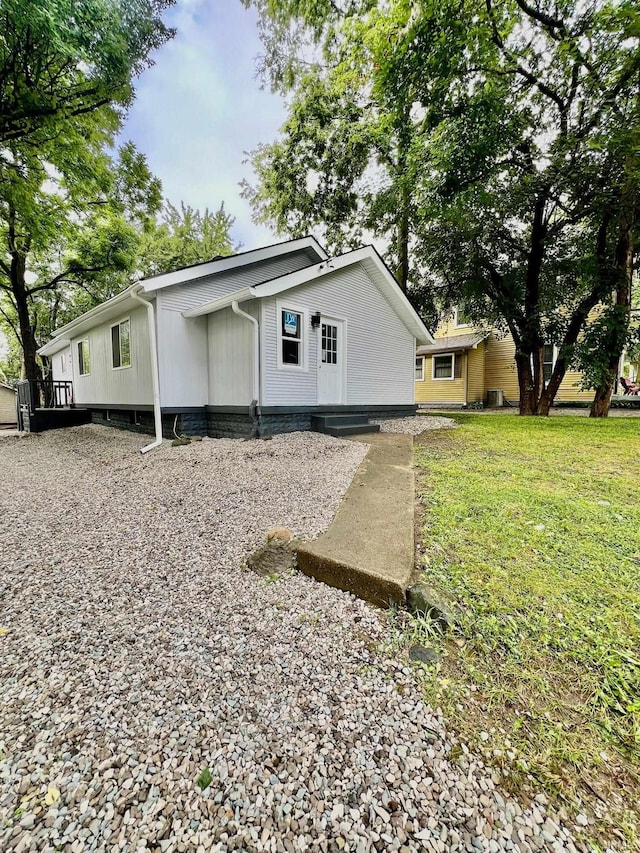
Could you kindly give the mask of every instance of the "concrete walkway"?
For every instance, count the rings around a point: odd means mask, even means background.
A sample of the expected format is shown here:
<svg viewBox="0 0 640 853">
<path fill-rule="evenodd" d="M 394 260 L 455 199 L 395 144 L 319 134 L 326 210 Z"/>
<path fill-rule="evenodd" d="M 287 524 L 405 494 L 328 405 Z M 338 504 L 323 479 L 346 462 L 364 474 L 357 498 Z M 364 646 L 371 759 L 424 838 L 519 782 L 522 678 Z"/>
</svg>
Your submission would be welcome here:
<svg viewBox="0 0 640 853">
<path fill-rule="evenodd" d="M 360 466 L 329 529 L 316 540 L 302 545 L 298 550 L 298 567 L 302 572 L 328 584 L 354 593 L 358 596 L 381 606 L 403 602 L 414 568 L 414 500 L 413 437 L 408 435 L 378 433 L 359 438 L 371 445 L 368 455 Z"/>
</svg>

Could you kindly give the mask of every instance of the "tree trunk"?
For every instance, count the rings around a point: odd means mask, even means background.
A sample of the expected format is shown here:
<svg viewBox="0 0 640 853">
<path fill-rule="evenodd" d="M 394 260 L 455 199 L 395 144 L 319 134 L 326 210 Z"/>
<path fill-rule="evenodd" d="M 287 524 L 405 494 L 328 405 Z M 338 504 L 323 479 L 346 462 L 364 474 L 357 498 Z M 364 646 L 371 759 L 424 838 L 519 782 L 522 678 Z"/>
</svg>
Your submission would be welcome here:
<svg viewBox="0 0 640 853">
<path fill-rule="evenodd" d="M 402 176 L 401 203 L 401 207 L 399 215 L 397 238 L 397 245 L 398 265 L 397 278 L 403 292 L 407 293 L 407 288 L 409 269 L 409 235 L 410 231 L 409 222 L 409 208 L 410 202 L 409 191 L 406 185 L 406 176 Z"/>
<path fill-rule="evenodd" d="M 42 373 L 37 360 L 37 352 L 38 346 L 33 329 L 29 312 L 28 291 L 25 281 L 26 258 L 23 254 L 13 251 L 11 258 L 11 286 L 19 324 L 19 329 L 23 355 L 24 375 L 27 380 L 34 381 L 42 379 Z"/>
<path fill-rule="evenodd" d="M 631 315 L 631 299 L 633 268 L 633 237 L 629 220 L 623 215 L 620 220 L 619 233 L 616 249 L 616 267 L 617 281 L 614 312 L 614 320 L 607 335 L 606 345 L 608 357 L 605 379 L 596 389 L 590 412 L 591 418 L 603 418 L 608 416 L 619 365 L 627 338 Z"/>
<path fill-rule="evenodd" d="M 519 392 L 519 415 L 532 415 L 536 414 L 537 404 L 537 399 L 531 362 L 530 354 L 517 350 L 515 357 L 518 378 Z"/>
</svg>

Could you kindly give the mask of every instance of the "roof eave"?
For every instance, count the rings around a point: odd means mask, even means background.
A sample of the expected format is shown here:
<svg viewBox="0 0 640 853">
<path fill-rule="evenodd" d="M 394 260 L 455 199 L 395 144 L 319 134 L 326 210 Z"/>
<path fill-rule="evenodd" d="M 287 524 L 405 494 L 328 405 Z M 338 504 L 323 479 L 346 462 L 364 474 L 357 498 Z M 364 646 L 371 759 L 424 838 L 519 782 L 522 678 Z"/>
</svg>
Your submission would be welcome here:
<svg viewBox="0 0 640 853">
<path fill-rule="evenodd" d="M 328 258 L 327 253 L 314 237 L 309 235 L 305 237 L 278 243 L 269 246 L 243 252 L 155 276 L 139 280 L 145 292 L 152 292 L 162 288 L 197 280 L 212 275 L 221 273 L 266 260 L 295 252 L 311 249 L 317 256 L 319 262 Z"/>
</svg>

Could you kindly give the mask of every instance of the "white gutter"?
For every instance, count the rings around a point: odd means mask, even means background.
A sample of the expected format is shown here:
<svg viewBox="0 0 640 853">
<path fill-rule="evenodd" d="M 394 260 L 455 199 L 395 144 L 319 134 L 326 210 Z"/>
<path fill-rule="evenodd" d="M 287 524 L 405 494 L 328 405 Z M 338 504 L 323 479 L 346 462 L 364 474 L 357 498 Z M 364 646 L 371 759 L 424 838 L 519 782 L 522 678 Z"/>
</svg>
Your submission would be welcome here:
<svg viewBox="0 0 640 853">
<path fill-rule="evenodd" d="M 39 349 L 38 354 L 47 355 L 52 346 L 58 344 L 58 340 L 62 335 L 66 338 L 75 337 L 71 333 L 80 329 L 89 321 L 95 321 L 104 313 L 109 311 L 132 295 L 135 285 L 132 285 L 120 293 L 101 304 L 91 309 L 65 325 L 55 330 L 53 339 Z M 97 323 L 89 323 L 89 329 Z"/>
<path fill-rule="evenodd" d="M 162 420 L 160 402 L 159 375 L 158 366 L 156 332 L 155 325 L 155 313 L 152 303 L 140 297 L 139 292 L 141 289 L 130 292 L 131 298 L 145 306 L 147 310 L 149 333 L 154 405 L 154 411 L 155 431 L 156 437 L 154 441 L 141 449 L 141 453 L 144 454 L 151 450 L 160 446 L 163 440 L 162 431 Z"/>
<path fill-rule="evenodd" d="M 234 300 L 231 304 L 232 311 L 237 315 L 249 321 L 253 324 L 254 352 L 253 385 L 253 398 L 257 407 L 260 402 L 260 371 L 259 348 L 259 325 L 257 319 L 253 317 L 239 308 L 238 301 Z"/>
</svg>

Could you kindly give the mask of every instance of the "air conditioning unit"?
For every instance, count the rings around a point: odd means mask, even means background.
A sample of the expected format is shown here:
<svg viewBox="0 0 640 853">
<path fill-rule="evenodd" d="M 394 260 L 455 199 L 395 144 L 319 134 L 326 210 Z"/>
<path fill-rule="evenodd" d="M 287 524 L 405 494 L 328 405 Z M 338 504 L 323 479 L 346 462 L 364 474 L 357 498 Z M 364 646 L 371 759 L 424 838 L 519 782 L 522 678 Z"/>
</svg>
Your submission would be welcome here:
<svg viewBox="0 0 640 853">
<path fill-rule="evenodd" d="M 488 389 L 487 394 L 487 407 L 504 407 L 504 392 L 500 389 Z"/>
</svg>

